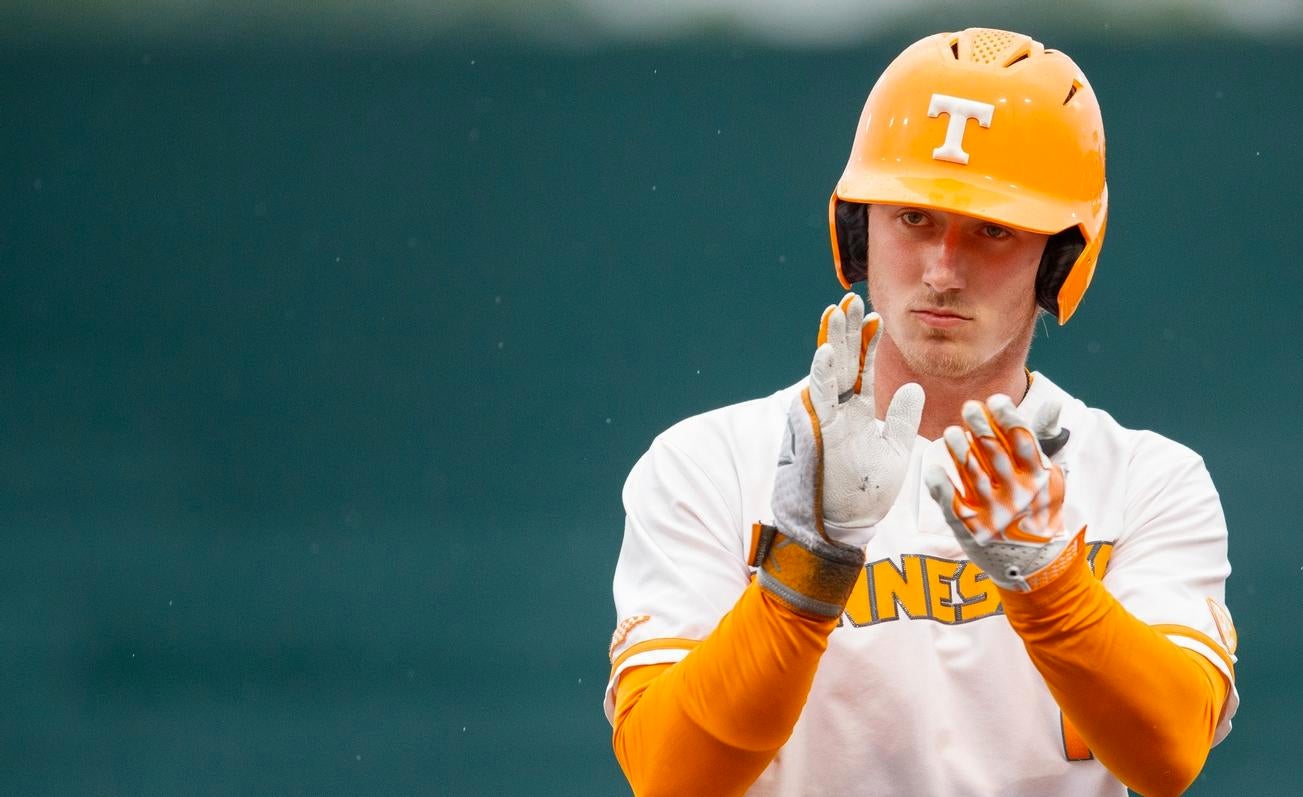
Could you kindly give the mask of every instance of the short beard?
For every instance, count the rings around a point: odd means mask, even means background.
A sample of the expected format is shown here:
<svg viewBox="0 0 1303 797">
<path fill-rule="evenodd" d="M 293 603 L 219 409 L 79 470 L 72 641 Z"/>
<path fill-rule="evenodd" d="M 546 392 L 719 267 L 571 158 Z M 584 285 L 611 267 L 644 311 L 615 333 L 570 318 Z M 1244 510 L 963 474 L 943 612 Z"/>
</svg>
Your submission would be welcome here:
<svg viewBox="0 0 1303 797">
<path fill-rule="evenodd" d="M 897 345 L 905 362 L 913 372 L 921 376 L 954 380 L 964 380 L 972 377 L 986 368 L 1013 358 L 1025 364 L 1035 332 L 1035 321 L 1038 315 L 1034 312 L 1028 324 L 1026 334 L 1014 338 L 1002 349 L 986 359 L 979 359 L 971 355 L 935 347 L 937 343 L 949 340 L 950 336 L 945 330 L 933 329 L 926 334 L 928 348 Z"/>
<path fill-rule="evenodd" d="M 902 356 L 910 370 L 918 375 L 936 378 L 957 379 L 967 377 L 977 370 L 983 363 L 977 362 L 975 358 L 944 350 L 929 349 L 925 351 L 917 351 L 914 346 L 900 347 Z M 945 340 L 945 333 L 933 333 L 928 335 L 930 341 Z"/>
</svg>

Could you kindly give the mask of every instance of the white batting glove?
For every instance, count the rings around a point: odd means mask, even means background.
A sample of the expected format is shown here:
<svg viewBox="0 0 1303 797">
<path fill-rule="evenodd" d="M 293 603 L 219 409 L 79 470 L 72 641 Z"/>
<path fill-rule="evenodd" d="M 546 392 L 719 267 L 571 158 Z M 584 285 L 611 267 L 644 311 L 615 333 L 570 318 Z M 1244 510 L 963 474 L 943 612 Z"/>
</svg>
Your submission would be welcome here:
<svg viewBox="0 0 1303 797">
<path fill-rule="evenodd" d="M 1019 413 L 1009 397 L 998 393 L 985 402 L 967 401 L 962 410 L 963 427 L 951 426 L 944 431 L 944 440 L 962 484 L 954 485 L 942 467 L 933 465 L 924 475 L 925 484 L 969 558 L 1003 589 L 1029 591 L 1053 578 L 1071 559 L 1062 555 L 1071 541 L 1065 530 L 1063 516 L 1064 478 L 1062 469 L 1043 453 L 1038 436 Z M 1058 430 L 1058 404 L 1038 412 L 1036 426 L 1048 441 Z"/>
<path fill-rule="evenodd" d="M 761 566 L 760 583 L 800 610 L 824 615 L 839 615 L 864 559 L 864 551 L 876 524 L 888 513 L 903 483 L 925 400 L 921 386 L 911 383 L 900 387 L 881 422 L 874 417 L 873 366 L 882 321 L 875 312 L 866 317 L 862 298 L 848 293 L 839 306 L 827 307 L 821 319 L 817 350 L 813 359 L 809 383 L 791 405 L 776 474 L 772 503 L 779 540 L 772 549 L 764 542 L 757 558 L 773 553 L 774 567 Z M 792 551 L 787 543 L 795 543 L 815 558 Z"/>
<path fill-rule="evenodd" d="M 865 317 L 862 299 L 852 294 L 837 307 L 827 309 L 821 322 L 821 344 L 811 368 L 810 397 L 821 431 L 824 456 L 822 506 L 825 535 L 843 544 L 861 547 L 868 544 L 875 525 L 888 513 L 902 487 L 921 417 L 925 397 L 921 386 L 909 382 L 895 393 L 882 421 L 875 419 L 873 365 L 882 331 L 880 317 L 874 312 Z"/>
</svg>

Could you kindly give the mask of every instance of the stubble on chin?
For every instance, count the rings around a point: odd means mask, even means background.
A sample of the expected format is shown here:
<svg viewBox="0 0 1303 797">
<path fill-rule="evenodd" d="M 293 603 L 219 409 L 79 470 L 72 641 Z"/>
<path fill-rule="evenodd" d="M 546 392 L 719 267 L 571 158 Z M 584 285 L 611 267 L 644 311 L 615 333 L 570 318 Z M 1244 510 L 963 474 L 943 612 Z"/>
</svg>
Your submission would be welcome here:
<svg viewBox="0 0 1303 797">
<path fill-rule="evenodd" d="M 956 379 L 965 377 L 972 373 L 979 365 L 971 355 L 957 348 L 952 337 L 943 330 L 928 330 L 923 336 L 922 340 L 910 342 L 903 346 L 898 345 L 909 369 L 918 375 L 936 378 Z"/>
<path fill-rule="evenodd" d="M 983 358 L 972 346 L 964 345 L 962 338 L 949 330 L 941 329 L 926 329 L 918 338 L 908 341 L 897 341 L 897 346 L 905 362 L 913 372 L 921 376 L 950 379 L 966 379 L 997 363 L 1015 360 L 1025 364 L 1033 333 L 1035 317 L 1034 312 L 1026 323 L 1026 333 L 1009 339 L 998 351 L 990 352 Z"/>
</svg>

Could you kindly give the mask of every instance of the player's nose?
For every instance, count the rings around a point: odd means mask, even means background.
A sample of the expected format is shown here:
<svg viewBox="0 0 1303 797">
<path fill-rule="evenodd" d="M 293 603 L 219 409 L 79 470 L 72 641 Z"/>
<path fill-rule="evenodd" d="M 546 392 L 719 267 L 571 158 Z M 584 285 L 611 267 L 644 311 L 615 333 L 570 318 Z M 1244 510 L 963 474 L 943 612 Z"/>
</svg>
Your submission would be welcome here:
<svg viewBox="0 0 1303 797">
<path fill-rule="evenodd" d="M 956 226 L 951 225 L 936 239 L 925 265 L 922 277 L 925 284 L 934 291 L 939 292 L 953 291 L 965 287 L 962 269 L 963 254 L 959 232 Z"/>
</svg>

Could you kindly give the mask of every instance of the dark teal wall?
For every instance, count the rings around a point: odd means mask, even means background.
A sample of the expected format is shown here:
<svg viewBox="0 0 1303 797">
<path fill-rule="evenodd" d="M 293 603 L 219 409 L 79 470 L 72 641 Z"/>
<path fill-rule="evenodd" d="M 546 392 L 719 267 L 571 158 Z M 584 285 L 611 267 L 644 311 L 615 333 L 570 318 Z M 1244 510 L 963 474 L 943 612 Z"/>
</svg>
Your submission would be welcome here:
<svg viewBox="0 0 1303 797">
<path fill-rule="evenodd" d="M 613 616 L 608 589 L 621 535 L 620 483 L 653 435 L 680 417 L 787 385 L 808 365 L 813 318 L 840 295 L 827 258 L 825 210 L 867 88 L 903 40 L 843 52 L 796 54 L 714 43 L 569 55 L 496 47 L 443 46 L 392 56 L 228 46 L 193 54 L 146 48 L 31 48 L 0 57 L 0 689 L 0 792 L 24 794 L 620 794 L 600 704 Z M 1108 126 L 1113 215 L 1096 282 L 1074 322 L 1040 335 L 1032 364 L 1129 425 L 1154 428 L 1202 451 L 1221 490 L 1233 533 L 1229 602 L 1241 630 L 1241 714 L 1192 794 L 1291 794 L 1303 789 L 1293 758 L 1303 640 L 1296 623 L 1303 577 L 1298 466 L 1303 282 L 1297 262 L 1303 49 L 1235 43 L 1131 43 L 1068 45 L 1101 96 Z"/>
</svg>

